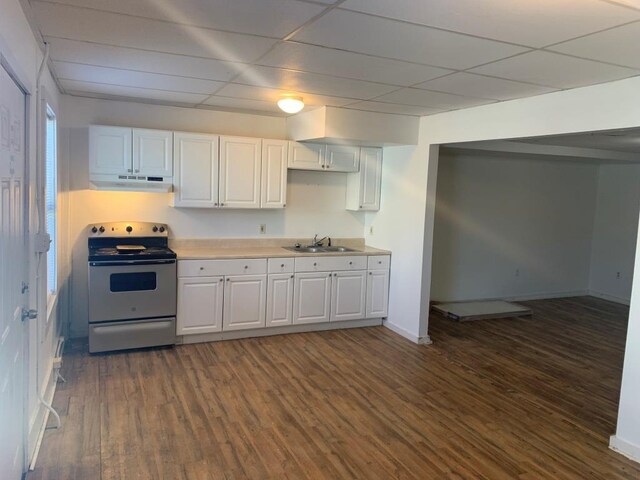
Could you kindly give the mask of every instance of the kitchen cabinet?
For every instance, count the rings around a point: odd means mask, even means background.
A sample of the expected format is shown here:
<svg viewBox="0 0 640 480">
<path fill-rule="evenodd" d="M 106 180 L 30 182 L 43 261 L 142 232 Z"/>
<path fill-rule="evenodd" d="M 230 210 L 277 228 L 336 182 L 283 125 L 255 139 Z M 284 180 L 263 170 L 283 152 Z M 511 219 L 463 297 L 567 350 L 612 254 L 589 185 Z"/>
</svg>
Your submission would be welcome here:
<svg viewBox="0 0 640 480">
<path fill-rule="evenodd" d="M 231 331 L 247 329 L 260 328 L 265 327 L 266 301 L 266 291 L 267 275 L 235 275 L 225 277 L 224 294 L 223 321 L 223 331 Z"/>
<path fill-rule="evenodd" d="M 235 208 L 260 208 L 261 167 L 262 145 L 262 140 L 257 138 L 221 136 L 220 141 L 220 174 L 219 179 L 220 207 Z"/>
<path fill-rule="evenodd" d="M 307 170 L 315 170 L 317 171 L 324 170 L 324 165 L 326 150 L 326 144 L 303 143 L 291 141 L 289 144 L 288 157 L 288 168 L 292 169 Z"/>
<path fill-rule="evenodd" d="M 284 208 L 286 204 L 287 178 L 288 147 L 289 142 L 285 140 L 276 140 L 262 139 L 261 189 L 260 208 Z"/>
<path fill-rule="evenodd" d="M 209 277 L 178 278 L 177 315 L 176 331 L 177 335 L 183 335 L 222 332 L 224 276 L 211 276 Z"/>
<path fill-rule="evenodd" d="M 292 325 L 293 306 L 294 276 L 291 272 L 283 274 L 268 274 L 266 312 L 266 326 L 269 327 Z"/>
<path fill-rule="evenodd" d="M 330 318 L 330 322 L 364 319 L 366 315 L 365 310 L 365 305 L 367 285 L 367 278 L 366 271 L 344 272 L 334 272 L 332 280 L 331 314 Z"/>
<path fill-rule="evenodd" d="M 350 173 L 347 177 L 347 182 L 346 205 L 347 210 L 362 211 L 377 211 L 380 209 L 382 166 L 382 148 L 362 147 L 360 151 L 360 170 L 355 173 Z"/>
<path fill-rule="evenodd" d="M 293 324 L 305 324 L 329 322 L 331 313 L 331 284 L 332 276 L 331 272 L 309 272 L 305 273 L 296 273 L 294 277 L 295 281 L 294 286 L 294 301 Z"/>
<path fill-rule="evenodd" d="M 138 129 L 133 128 L 133 173 L 139 175 L 157 177 L 171 177 L 173 173 L 173 132 L 160 130 Z"/>
<path fill-rule="evenodd" d="M 174 140 L 174 161 L 175 159 L 173 206 L 178 207 L 213 208 L 218 206 L 219 199 L 218 188 L 219 159 L 218 155 L 219 145 L 219 136 L 212 135 L 176 132 Z"/>
<path fill-rule="evenodd" d="M 343 172 L 357 172 L 359 169 L 360 157 L 360 147 L 356 146 L 338 145 L 311 143 L 305 143 L 292 141 L 289 143 L 288 166 L 289 169 Z"/>
<path fill-rule="evenodd" d="M 90 175 L 98 174 L 107 175 L 125 175 L 133 173 L 132 154 L 132 129 L 128 128 L 108 126 L 90 126 L 89 131 L 89 163 Z"/>
<path fill-rule="evenodd" d="M 388 313 L 390 262 L 390 256 L 370 256 L 368 260 L 367 290 L 366 297 L 366 318 L 386 318 Z"/>
<path fill-rule="evenodd" d="M 89 155 L 90 177 L 94 175 L 105 175 L 147 177 L 171 177 L 173 173 L 173 132 L 169 131 L 106 126 L 89 126 Z"/>
<path fill-rule="evenodd" d="M 327 145 L 326 148 L 324 165 L 326 170 L 338 172 L 358 172 L 360 163 L 360 147 L 356 146 L 336 145 Z"/>
</svg>

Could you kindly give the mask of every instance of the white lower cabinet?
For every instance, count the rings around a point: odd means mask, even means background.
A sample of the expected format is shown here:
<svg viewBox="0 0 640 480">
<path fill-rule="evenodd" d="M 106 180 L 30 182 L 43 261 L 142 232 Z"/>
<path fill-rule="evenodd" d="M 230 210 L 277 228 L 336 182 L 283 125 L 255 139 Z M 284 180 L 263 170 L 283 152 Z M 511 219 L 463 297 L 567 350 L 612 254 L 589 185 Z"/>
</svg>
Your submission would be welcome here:
<svg viewBox="0 0 640 480">
<path fill-rule="evenodd" d="M 223 331 L 229 331 L 259 328 L 265 327 L 267 275 L 238 275 L 225 277 L 224 294 L 223 323 Z"/>
<path fill-rule="evenodd" d="M 365 271 L 345 271 L 333 273 L 332 284 L 331 314 L 330 319 L 331 322 L 365 319 L 365 304 L 367 285 L 367 276 Z"/>
<path fill-rule="evenodd" d="M 223 297 L 224 277 L 220 276 L 208 277 L 178 278 L 177 330 L 177 335 L 183 335 L 222 332 Z"/>
<path fill-rule="evenodd" d="M 293 258 L 184 260 L 178 261 L 178 292 L 177 335 L 215 333 L 276 327 L 385 318 L 388 313 L 388 302 L 390 257 L 386 255 L 372 256 L 301 256 Z"/>
<path fill-rule="evenodd" d="M 331 286 L 332 274 L 329 272 L 314 272 L 310 273 L 295 273 L 293 319 L 293 324 L 304 324 L 329 322 L 331 314 Z"/>
<path fill-rule="evenodd" d="M 380 318 L 387 317 L 388 313 L 389 281 L 389 269 L 385 270 L 372 270 L 368 272 L 366 299 L 366 318 Z"/>
<path fill-rule="evenodd" d="M 284 326 L 292 324 L 293 307 L 294 275 L 288 273 L 286 274 L 272 274 L 268 276 L 266 311 L 266 327 Z"/>
</svg>

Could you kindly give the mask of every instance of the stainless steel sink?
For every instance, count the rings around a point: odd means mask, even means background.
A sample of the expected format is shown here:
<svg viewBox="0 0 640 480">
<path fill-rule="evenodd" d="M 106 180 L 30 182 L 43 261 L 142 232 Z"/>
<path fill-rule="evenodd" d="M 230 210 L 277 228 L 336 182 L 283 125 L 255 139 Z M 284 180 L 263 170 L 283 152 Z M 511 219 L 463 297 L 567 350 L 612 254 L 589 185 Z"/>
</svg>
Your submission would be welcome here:
<svg viewBox="0 0 640 480">
<path fill-rule="evenodd" d="M 293 247 L 283 247 L 284 249 L 295 252 L 304 253 L 325 253 L 348 252 L 354 252 L 358 250 L 350 248 L 341 246 L 321 247 L 307 246 Z"/>
</svg>

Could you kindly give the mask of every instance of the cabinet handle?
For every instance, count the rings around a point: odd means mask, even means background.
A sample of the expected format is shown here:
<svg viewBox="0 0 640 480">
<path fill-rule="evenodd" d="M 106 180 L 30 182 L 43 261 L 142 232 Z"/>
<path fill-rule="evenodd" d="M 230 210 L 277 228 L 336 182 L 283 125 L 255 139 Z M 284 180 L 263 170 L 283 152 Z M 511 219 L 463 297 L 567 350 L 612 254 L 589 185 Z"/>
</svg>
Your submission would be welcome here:
<svg viewBox="0 0 640 480">
<path fill-rule="evenodd" d="M 204 269 L 205 268 L 201 266 L 200 268 L 199 266 L 200 271 L 203 271 Z"/>
<path fill-rule="evenodd" d="M 284 268 L 285 266 L 285 264 L 281 264 L 281 268 Z"/>
<path fill-rule="evenodd" d="M 222 208 L 225 204 L 224 203 L 220 203 L 220 205 Z"/>
<path fill-rule="evenodd" d="M 218 206 L 218 205 L 217 201 L 215 204 L 214 202 L 214 206 Z"/>
<path fill-rule="evenodd" d="M 369 272 L 369 275 L 372 275 L 372 272 Z"/>
<path fill-rule="evenodd" d="M 361 209 L 364 207 L 361 205 L 358 207 Z"/>
<path fill-rule="evenodd" d="M 317 266 L 317 262 L 316 264 L 314 261 L 313 266 Z"/>
<path fill-rule="evenodd" d="M 245 265 L 244 268 L 245 270 L 249 268 L 248 265 Z"/>
<path fill-rule="evenodd" d="M 226 278 L 226 281 L 229 282 L 230 280 L 230 278 Z"/>
<path fill-rule="evenodd" d="M 349 261 L 349 265 L 352 265 L 354 263 L 351 261 Z"/>
<path fill-rule="evenodd" d="M 294 275 L 291 275 L 292 280 L 294 277 Z"/>
<path fill-rule="evenodd" d="M 223 282 L 223 281 L 222 277 L 219 281 L 219 282 Z"/>
<path fill-rule="evenodd" d="M 127 171 L 128 173 L 132 173 L 132 169 L 127 169 Z"/>
<path fill-rule="evenodd" d="M 326 168 L 325 165 L 320 166 L 323 168 L 321 169 L 325 169 Z"/>
<path fill-rule="evenodd" d="M 378 264 L 382 264 L 382 261 L 378 261 Z"/>
<path fill-rule="evenodd" d="M 334 273 L 333 276 L 336 277 L 337 277 L 337 273 Z"/>
</svg>

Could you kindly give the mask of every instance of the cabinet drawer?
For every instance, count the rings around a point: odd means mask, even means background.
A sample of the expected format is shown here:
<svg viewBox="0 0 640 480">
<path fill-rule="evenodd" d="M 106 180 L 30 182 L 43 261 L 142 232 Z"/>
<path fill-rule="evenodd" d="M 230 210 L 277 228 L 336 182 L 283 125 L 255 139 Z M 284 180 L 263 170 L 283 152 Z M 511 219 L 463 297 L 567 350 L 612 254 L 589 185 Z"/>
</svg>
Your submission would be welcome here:
<svg viewBox="0 0 640 480">
<path fill-rule="evenodd" d="M 257 274 L 265 274 L 267 270 L 267 259 L 231 259 L 229 260 L 182 260 L 178 261 L 178 277 L 230 275 Z"/>
<path fill-rule="evenodd" d="M 368 270 L 385 269 L 389 269 L 390 265 L 390 255 L 382 255 L 378 256 L 368 256 Z"/>
<path fill-rule="evenodd" d="M 363 256 L 325 256 L 321 257 L 307 257 L 295 259 L 295 272 L 333 271 L 364 270 L 367 268 L 367 257 Z"/>
<path fill-rule="evenodd" d="M 294 273 L 294 258 L 269 258 L 268 261 L 268 274 L 285 273 Z"/>
</svg>

